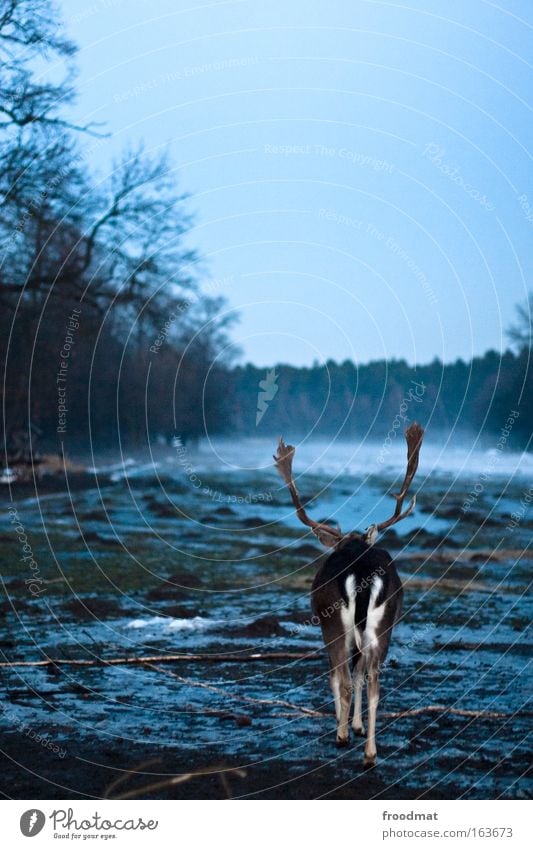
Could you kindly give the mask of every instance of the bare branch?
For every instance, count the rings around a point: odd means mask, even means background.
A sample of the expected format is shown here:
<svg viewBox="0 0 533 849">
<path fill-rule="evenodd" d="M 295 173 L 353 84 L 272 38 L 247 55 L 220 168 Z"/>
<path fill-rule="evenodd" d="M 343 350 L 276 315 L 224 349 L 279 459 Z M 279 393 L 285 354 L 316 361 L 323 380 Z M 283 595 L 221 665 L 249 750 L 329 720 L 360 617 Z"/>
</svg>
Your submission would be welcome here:
<svg viewBox="0 0 533 849">
<path fill-rule="evenodd" d="M 516 306 L 516 322 L 508 328 L 507 333 L 508 338 L 518 351 L 526 350 L 531 348 L 533 344 L 533 292 L 530 292 L 526 301 Z"/>
</svg>

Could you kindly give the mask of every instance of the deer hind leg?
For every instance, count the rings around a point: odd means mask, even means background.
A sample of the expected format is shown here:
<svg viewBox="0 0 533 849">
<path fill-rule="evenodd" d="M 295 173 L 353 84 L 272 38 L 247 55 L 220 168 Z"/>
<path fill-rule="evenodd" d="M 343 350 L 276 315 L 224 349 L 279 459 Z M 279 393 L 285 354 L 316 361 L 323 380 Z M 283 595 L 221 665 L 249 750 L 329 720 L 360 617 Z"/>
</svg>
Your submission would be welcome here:
<svg viewBox="0 0 533 849">
<path fill-rule="evenodd" d="M 334 699 L 337 724 L 336 742 L 339 747 L 349 745 L 349 716 L 352 697 L 352 683 L 345 641 L 342 637 L 329 646 L 330 672 L 330 684 Z"/>
<path fill-rule="evenodd" d="M 365 660 L 364 655 L 357 652 L 354 656 L 354 668 L 353 672 L 354 690 L 354 712 L 352 726 L 355 733 L 364 737 L 364 727 L 362 721 L 362 696 L 364 684 L 365 672 Z"/>
<path fill-rule="evenodd" d="M 364 751 L 364 768 L 375 766 L 377 753 L 375 735 L 377 710 L 379 702 L 379 665 L 373 657 L 369 665 L 367 675 L 368 718 L 368 729 L 367 738 Z"/>
</svg>

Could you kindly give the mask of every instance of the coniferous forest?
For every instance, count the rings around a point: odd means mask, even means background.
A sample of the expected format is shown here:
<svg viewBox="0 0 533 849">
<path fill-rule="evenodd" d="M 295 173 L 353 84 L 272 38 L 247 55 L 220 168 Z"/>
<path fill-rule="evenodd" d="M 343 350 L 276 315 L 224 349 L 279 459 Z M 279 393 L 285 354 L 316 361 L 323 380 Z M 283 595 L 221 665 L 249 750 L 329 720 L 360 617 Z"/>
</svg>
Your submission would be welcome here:
<svg viewBox="0 0 533 849">
<path fill-rule="evenodd" d="M 382 439 L 394 423 L 419 418 L 427 423 L 428 433 L 438 437 L 454 432 L 465 437 L 474 433 L 490 437 L 497 434 L 512 411 L 518 412 L 513 433 L 514 446 L 525 448 L 529 446 L 533 408 L 532 366 L 530 348 L 524 343 L 516 353 L 508 349 L 503 355 L 491 350 L 482 357 L 474 357 L 470 363 L 460 360 L 444 365 L 438 360 L 415 368 L 402 361 L 376 361 L 358 366 L 349 361 L 303 368 L 281 365 L 275 369 L 276 392 L 259 424 L 255 425 L 255 405 L 259 382 L 265 379 L 266 370 L 250 365 L 236 367 L 230 373 L 231 426 L 240 433 L 252 434 L 294 433 L 296 427 L 299 434 L 362 436 L 371 433 Z"/>
</svg>

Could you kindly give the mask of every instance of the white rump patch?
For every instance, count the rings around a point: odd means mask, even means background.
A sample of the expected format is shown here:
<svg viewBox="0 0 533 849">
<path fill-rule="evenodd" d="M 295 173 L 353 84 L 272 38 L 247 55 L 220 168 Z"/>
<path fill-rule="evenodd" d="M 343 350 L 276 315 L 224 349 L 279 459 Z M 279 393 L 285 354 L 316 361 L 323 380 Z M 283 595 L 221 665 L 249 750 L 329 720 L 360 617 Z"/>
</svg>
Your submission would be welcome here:
<svg viewBox="0 0 533 849">
<path fill-rule="evenodd" d="M 347 653 L 351 653 L 355 644 L 360 650 L 361 644 L 361 636 L 355 627 L 355 614 L 356 600 L 355 575 L 349 575 L 346 579 L 345 584 L 345 588 L 348 599 L 348 605 L 341 606 L 341 619 L 344 627 Z"/>
<path fill-rule="evenodd" d="M 366 621 L 366 626 L 363 639 L 365 649 L 375 648 L 378 644 L 377 629 L 382 619 L 385 608 L 385 602 L 376 607 L 376 601 L 383 587 L 383 580 L 379 577 L 374 577 L 371 589 Z"/>
</svg>

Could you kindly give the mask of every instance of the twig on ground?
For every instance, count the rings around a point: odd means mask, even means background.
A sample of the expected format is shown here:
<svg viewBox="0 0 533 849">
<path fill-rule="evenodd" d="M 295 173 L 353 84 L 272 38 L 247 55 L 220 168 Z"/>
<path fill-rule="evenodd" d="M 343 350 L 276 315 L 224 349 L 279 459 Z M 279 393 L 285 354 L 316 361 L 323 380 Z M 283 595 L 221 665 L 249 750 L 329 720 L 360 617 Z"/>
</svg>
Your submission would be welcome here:
<svg viewBox="0 0 533 849">
<path fill-rule="evenodd" d="M 217 663 L 222 662 L 226 663 L 237 662 L 241 663 L 274 660 L 305 660 L 316 659 L 318 652 L 265 652 L 244 655 L 236 653 L 232 654 L 184 654 L 145 656 L 133 656 L 87 659 L 56 659 L 48 658 L 36 661 L 8 661 L 0 662 L 0 668 L 39 667 L 54 664 L 58 666 L 65 665 L 85 667 L 97 666 L 139 664 L 185 662 L 189 661 Z"/>
<path fill-rule="evenodd" d="M 236 694 L 215 686 L 183 677 L 173 672 L 168 671 L 154 665 L 150 665 L 154 670 L 158 671 L 177 679 L 189 686 L 193 686 L 209 690 L 219 695 L 232 699 L 247 703 L 265 705 L 273 705 L 290 708 L 310 716 L 324 716 L 328 715 L 312 709 L 303 707 L 287 701 L 275 699 L 262 699 Z"/>
<path fill-rule="evenodd" d="M 112 789 L 135 775 L 140 774 L 141 769 L 154 761 L 145 761 L 130 770 L 110 785 L 105 792 L 104 798 L 112 798 L 118 800 L 123 800 L 144 797 L 148 794 L 170 787 L 180 785 L 200 776 L 217 775 L 228 798 L 232 798 L 228 779 L 230 775 L 240 778 L 245 778 L 247 774 L 244 769 L 222 765 L 192 771 L 182 774 L 174 774 L 169 778 L 146 785 L 113 797 L 109 795 Z"/>
</svg>

